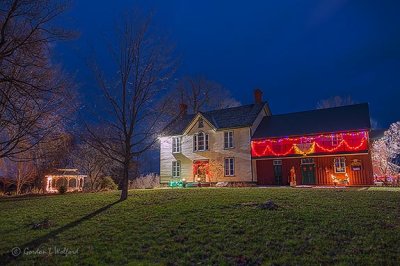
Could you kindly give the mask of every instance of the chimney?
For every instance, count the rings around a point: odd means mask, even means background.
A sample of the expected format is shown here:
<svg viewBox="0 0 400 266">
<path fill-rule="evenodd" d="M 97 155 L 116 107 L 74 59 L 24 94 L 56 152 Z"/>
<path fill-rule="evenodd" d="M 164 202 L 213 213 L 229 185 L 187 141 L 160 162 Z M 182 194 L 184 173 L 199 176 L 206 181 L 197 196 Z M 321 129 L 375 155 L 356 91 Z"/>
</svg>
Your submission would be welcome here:
<svg viewBox="0 0 400 266">
<path fill-rule="evenodd" d="M 255 89 L 254 92 L 255 103 L 257 104 L 261 104 L 262 102 L 262 94 L 263 94 L 261 90 L 259 89 Z"/>
<path fill-rule="evenodd" d="M 188 106 L 187 104 L 181 103 L 179 105 L 180 111 L 180 115 L 185 115 L 187 114 Z"/>
</svg>

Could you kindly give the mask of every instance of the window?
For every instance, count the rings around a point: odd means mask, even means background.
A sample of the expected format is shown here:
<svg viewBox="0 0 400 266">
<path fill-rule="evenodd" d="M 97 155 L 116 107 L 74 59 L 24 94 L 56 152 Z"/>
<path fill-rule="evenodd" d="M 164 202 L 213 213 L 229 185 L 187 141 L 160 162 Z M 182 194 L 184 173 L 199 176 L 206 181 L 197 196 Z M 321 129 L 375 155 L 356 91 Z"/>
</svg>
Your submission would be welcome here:
<svg viewBox="0 0 400 266">
<path fill-rule="evenodd" d="M 200 117 L 198 121 L 198 128 L 203 128 L 204 126 L 204 120 Z"/>
<path fill-rule="evenodd" d="M 173 161 L 172 164 L 172 177 L 177 178 L 181 177 L 180 176 L 181 169 L 181 165 L 180 161 Z"/>
<path fill-rule="evenodd" d="M 334 169 L 335 173 L 346 173 L 346 171 L 345 158 L 343 157 L 338 157 L 334 159 Z"/>
<path fill-rule="evenodd" d="M 234 168 L 235 164 L 234 166 L 235 163 L 234 158 L 225 158 L 224 163 L 224 170 L 225 176 L 234 176 L 235 174 L 235 170 L 234 172 L 235 166 Z"/>
<path fill-rule="evenodd" d="M 193 150 L 196 151 L 204 151 L 209 149 L 209 135 L 204 133 L 205 132 L 201 132 L 196 134 L 193 136 Z"/>
<path fill-rule="evenodd" d="M 180 153 L 181 151 L 181 138 L 179 137 L 173 137 L 172 140 L 172 152 L 175 153 Z"/>
<path fill-rule="evenodd" d="M 282 165 L 282 160 L 273 160 L 273 165 Z"/>
<path fill-rule="evenodd" d="M 331 135 L 331 140 L 332 146 L 338 146 L 341 142 L 343 139 L 342 134 L 333 134 L 335 135 Z"/>
<path fill-rule="evenodd" d="M 224 133 L 224 147 L 225 149 L 234 148 L 233 141 L 233 131 L 227 131 L 225 132 Z"/>
<path fill-rule="evenodd" d="M 315 162 L 314 163 L 314 158 L 304 158 L 302 159 L 301 160 L 301 164 L 314 164 Z"/>
</svg>

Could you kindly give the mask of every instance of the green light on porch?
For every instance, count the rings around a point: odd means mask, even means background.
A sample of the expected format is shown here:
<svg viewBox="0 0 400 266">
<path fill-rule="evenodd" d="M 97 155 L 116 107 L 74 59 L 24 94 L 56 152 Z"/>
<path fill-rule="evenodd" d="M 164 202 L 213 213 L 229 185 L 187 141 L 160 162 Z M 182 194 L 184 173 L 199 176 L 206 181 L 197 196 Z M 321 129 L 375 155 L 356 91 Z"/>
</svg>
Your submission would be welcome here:
<svg viewBox="0 0 400 266">
<path fill-rule="evenodd" d="M 169 181 L 168 186 L 171 187 L 184 187 L 184 182 L 181 180 L 177 181 Z"/>
</svg>

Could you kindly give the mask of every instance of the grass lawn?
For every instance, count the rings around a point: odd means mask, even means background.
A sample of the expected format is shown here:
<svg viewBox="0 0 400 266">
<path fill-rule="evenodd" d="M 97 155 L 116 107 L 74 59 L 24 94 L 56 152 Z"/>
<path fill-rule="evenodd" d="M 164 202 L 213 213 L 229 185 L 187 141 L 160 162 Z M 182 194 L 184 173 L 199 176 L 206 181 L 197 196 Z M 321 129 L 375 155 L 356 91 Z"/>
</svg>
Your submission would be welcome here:
<svg viewBox="0 0 400 266">
<path fill-rule="evenodd" d="M 239 188 L 201 189 L 171 189 L 131 191 L 128 201 L 116 203 L 119 193 L 76 194 L 14 199 L 0 199 L 0 260 L 0 264 L 30 264 L 34 261 L 41 264 L 140 264 L 257 264 L 396 264 L 400 263 L 400 191 L 380 189 L 343 189 Z M 261 203 L 271 198 L 279 206 L 278 210 L 267 210 L 240 204 L 250 202 Z M 48 229 L 33 230 L 29 224 L 40 221 L 47 217 L 56 224 Z M 8 254 L 13 247 L 21 247 L 23 254 L 15 258 Z M 65 248 L 69 250 L 69 255 L 54 254 L 56 247 L 60 253 Z"/>
</svg>

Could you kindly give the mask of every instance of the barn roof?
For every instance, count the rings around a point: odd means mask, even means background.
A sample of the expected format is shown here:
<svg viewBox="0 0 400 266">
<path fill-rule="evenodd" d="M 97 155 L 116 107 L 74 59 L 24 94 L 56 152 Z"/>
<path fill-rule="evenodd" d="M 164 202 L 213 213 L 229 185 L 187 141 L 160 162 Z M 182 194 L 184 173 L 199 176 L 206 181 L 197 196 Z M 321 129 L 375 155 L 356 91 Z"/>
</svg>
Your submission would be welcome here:
<svg viewBox="0 0 400 266">
<path fill-rule="evenodd" d="M 205 112 L 198 112 L 211 123 L 214 128 L 218 129 L 233 128 L 248 127 L 252 125 L 260 112 L 267 103 L 264 102 L 260 104 L 252 104 L 222 109 Z M 164 130 L 164 135 L 178 135 L 182 134 L 196 116 L 196 114 L 188 114 L 183 116 L 178 117 L 167 126 Z"/>
<path fill-rule="evenodd" d="M 369 108 L 367 103 L 358 104 L 332 108 L 322 109 L 292 113 L 268 116 L 264 117 L 254 134 L 252 139 L 271 138 L 275 137 L 296 136 L 333 132 L 358 130 L 365 129 L 370 129 L 370 125 Z"/>
<path fill-rule="evenodd" d="M 381 139 L 384 135 L 384 134 L 387 129 L 373 129 L 375 130 L 371 130 L 369 137 L 371 138 L 369 139 L 373 141 L 376 140 Z"/>
</svg>

